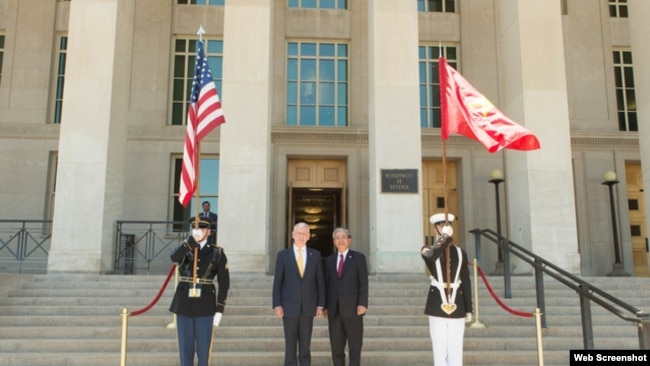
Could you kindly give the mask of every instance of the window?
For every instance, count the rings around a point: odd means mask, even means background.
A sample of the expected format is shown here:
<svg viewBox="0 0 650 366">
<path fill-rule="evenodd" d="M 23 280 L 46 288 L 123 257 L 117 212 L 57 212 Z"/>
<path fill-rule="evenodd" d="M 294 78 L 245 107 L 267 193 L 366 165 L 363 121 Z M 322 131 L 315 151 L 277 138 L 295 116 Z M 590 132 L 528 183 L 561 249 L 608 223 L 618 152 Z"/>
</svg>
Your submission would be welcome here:
<svg viewBox="0 0 650 366">
<path fill-rule="evenodd" d="M 636 109 L 636 101 L 634 85 L 634 79 L 632 61 L 632 54 L 630 51 L 616 50 L 613 53 L 617 108 L 619 131 L 638 131 L 638 125 Z"/>
<path fill-rule="evenodd" d="M 55 198 L 56 184 L 57 171 L 58 163 L 58 152 L 54 151 L 50 152 L 48 168 L 48 172 L 47 193 L 47 201 L 45 202 L 46 210 L 46 215 L 45 220 L 52 220 L 53 218 Z"/>
<path fill-rule="evenodd" d="M 199 199 L 200 203 L 204 201 L 210 201 L 211 211 L 218 214 L 218 201 L 219 195 L 218 191 L 219 183 L 219 160 L 215 157 L 202 157 L 200 163 Z M 175 156 L 172 162 L 172 171 L 173 191 L 171 194 L 172 220 L 175 222 L 181 222 L 185 223 L 195 214 L 196 196 L 193 196 L 190 202 L 186 208 L 181 205 L 178 199 L 180 185 L 182 161 L 182 156 Z M 173 231 L 183 231 L 187 228 L 185 224 L 176 224 Z"/>
<path fill-rule="evenodd" d="M 216 6 L 224 6 L 225 0 L 177 0 L 177 4 L 201 5 Z"/>
<path fill-rule="evenodd" d="M 438 59 L 441 55 L 446 58 L 448 64 L 457 70 L 459 63 L 456 46 L 419 46 L 418 50 L 419 56 L 419 77 L 420 99 L 420 123 L 422 128 L 432 127 L 437 128 L 441 128 L 440 99 L 440 92 L 438 66 Z"/>
<path fill-rule="evenodd" d="M 5 36 L 2 34 L 0 34 L 0 84 L 1 86 L 2 76 L 3 57 L 4 55 L 4 44 Z"/>
<path fill-rule="evenodd" d="M 417 0 L 417 4 L 418 12 L 436 12 L 455 13 L 456 5 L 456 0 Z"/>
<path fill-rule="evenodd" d="M 288 8 L 305 8 L 328 9 L 347 9 L 347 0 L 288 0 Z"/>
<path fill-rule="evenodd" d="M 627 18 L 628 16 L 628 11 L 627 0 L 609 0 L 609 11 L 610 17 L 617 18 Z"/>
<path fill-rule="evenodd" d="M 63 94 L 65 77 L 65 72 L 67 53 L 67 36 L 60 36 L 59 39 L 57 51 L 57 58 L 55 62 L 56 70 L 55 75 L 56 79 L 55 82 L 54 101 L 52 122 L 60 125 L 62 117 Z"/>
<path fill-rule="evenodd" d="M 290 42 L 287 48 L 287 81 L 286 124 L 293 126 L 297 125 L 306 126 L 346 126 L 348 118 L 348 44 L 324 43 Z"/>
<path fill-rule="evenodd" d="M 171 125 L 186 125 L 187 114 L 195 68 L 197 39 L 175 39 L 173 67 L 171 120 Z M 222 86 L 223 40 L 204 40 L 205 52 L 215 85 L 221 99 L 223 99 Z"/>
</svg>

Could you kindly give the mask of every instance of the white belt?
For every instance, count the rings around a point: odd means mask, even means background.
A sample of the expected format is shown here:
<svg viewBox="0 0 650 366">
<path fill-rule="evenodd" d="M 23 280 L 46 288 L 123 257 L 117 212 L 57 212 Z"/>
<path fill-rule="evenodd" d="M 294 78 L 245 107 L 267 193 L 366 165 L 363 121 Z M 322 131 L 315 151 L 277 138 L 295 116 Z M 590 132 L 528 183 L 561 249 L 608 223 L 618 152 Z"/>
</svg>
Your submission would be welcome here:
<svg viewBox="0 0 650 366">
<path fill-rule="evenodd" d="M 439 289 L 446 289 L 447 285 L 446 283 L 441 282 L 437 281 L 431 274 L 430 278 L 431 280 L 430 284 L 435 287 Z M 460 285 L 462 281 L 459 280 L 454 282 L 450 283 L 450 288 L 453 289 L 457 289 Z"/>
</svg>

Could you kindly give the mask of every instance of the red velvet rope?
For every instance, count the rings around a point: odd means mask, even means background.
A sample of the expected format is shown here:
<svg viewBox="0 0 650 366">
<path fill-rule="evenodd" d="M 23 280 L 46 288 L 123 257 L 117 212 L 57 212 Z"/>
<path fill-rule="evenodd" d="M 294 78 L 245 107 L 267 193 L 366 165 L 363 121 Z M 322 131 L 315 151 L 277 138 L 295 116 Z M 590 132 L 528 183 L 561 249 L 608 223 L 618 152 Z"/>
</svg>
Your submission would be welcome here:
<svg viewBox="0 0 650 366">
<path fill-rule="evenodd" d="M 135 316 L 140 315 L 144 313 L 153 307 L 159 300 L 164 291 L 165 290 L 170 279 L 175 270 L 176 266 L 174 263 L 171 268 L 163 285 L 156 296 L 152 301 L 150 304 L 143 308 L 138 310 L 131 313 L 130 316 Z"/>
<path fill-rule="evenodd" d="M 511 308 L 502 302 L 499 297 L 495 294 L 483 272 L 480 266 L 476 266 L 485 284 L 487 289 L 498 304 L 505 310 L 512 314 L 523 317 L 533 317 L 534 313 L 528 313 L 515 310 Z"/>
</svg>

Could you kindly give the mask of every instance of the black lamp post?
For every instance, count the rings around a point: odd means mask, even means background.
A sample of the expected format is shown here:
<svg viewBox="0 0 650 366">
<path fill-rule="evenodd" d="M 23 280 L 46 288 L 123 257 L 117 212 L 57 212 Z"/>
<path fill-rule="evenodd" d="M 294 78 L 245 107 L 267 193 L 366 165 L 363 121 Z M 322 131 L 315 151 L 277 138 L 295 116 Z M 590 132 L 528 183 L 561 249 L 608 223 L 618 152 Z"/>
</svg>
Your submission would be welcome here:
<svg viewBox="0 0 650 366">
<path fill-rule="evenodd" d="M 501 237 L 501 218 L 500 207 L 499 184 L 504 182 L 503 173 L 501 170 L 496 169 L 491 171 L 490 176 L 489 182 L 495 185 L 496 209 L 497 230 L 497 234 Z M 498 260 L 495 265 L 495 269 L 490 275 L 503 275 L 503 255 L 501 247 L 499 245 L 498 252 Z"/>
<path fill-rule="evenodd" d="M 602 185 L 608 186 L 609 195 L 612 226 L 614 250 L 615 259 L 612 272 L 608 273 L 607 276 L 630 276 L 630 273 L 625 272 L 623 262 L 622 264 L 620 256 L 619 239 L 616 218 L 614 197 L 613 194 L 613 186 L 619 183 L 615 172 L 611 171 L 604 172 Z"/>
</svg>

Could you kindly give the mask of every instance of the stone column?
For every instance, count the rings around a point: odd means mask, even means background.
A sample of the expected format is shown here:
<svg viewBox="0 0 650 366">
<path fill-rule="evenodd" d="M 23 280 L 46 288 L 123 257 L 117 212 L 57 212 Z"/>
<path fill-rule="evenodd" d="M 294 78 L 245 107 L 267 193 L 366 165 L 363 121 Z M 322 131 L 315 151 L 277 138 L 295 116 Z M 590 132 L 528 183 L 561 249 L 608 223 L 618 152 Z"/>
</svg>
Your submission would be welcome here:
<svg viewBox="0 0 650 366">
<path fill-rule="evenodd" d="M 422 272 L 422 261 L 418 252 L 423 242 L 421 182 L 421 135 L 419 115 L 418 64 L 418 16 L 417 9 L 412 0 L 374 0 L 368 2 L 369 96 L 369 156 L 370 240 L 370 267 L 372 272 Z M 390 193 L 382 190 L 381 173 L 386 170 L 416 170 L 416 193 Z M 398 191 L 405 187 L 392 187 Z"/>
<path fill-rule="evenodd" d="M 650 127 L 648 124 L 650 121 L 650 45 L 647 40 L 647 35 L 650 34 L 650 23 L 647 21 L 650 16 L 650 2 L 641 0 L 632 0 L 628 3 L 631 46 L 633 61 L 637 113 L 638 121 L 638 131 L 639 145 L 642 169 L 644 192 L 644 198 L 646 210 L 646 228 L 650 228 L 650 216 L 647 211 L 650 207 Z M 633 266 L 626 266 L 628 271 L 633 272 Z"/>
<path fill-rule="evenodd" d="M 270 228 L 270 126 L 271 71 L 270 61 L 273 0 L 240 0 L 226 2 L 224 28 L 223 105 L 226 123 L 220 126 L 219 219 L 218 242 L 225 250 L 234 271 L 266 272 L 267 257 L 276 253 L 267 253 Z"/>
<path fill-rule="evenodd" d="M 71 2 L 70 9 L 68 53 L 59 146 L 59 151 L 52 239 L 47 272 L 66 272 L 99 273 L 112 271 L 114 256 L 114 240 L 115 222 L 122 215 L 123 201 L 128 109 L 130 84 L 135 1 L 130 0 L 87 0 Z"/>
<path fill-rule="evenodd" d="M 530 249 L 535 253 L 573 273 L 580 273 L 580 260 L 578 248 L 571 147 L 565 63 L 560 2 L 552 1 L 505 0 L 497 2 L 497 24 L 500 49 L 500 83 L 502 96 L 500 109 L 508 116 L 533 132 L 540 139 L 541 149 L 529 152 L 506 151 L 506 186 L 508 190 L 509 236 L 511 240 Z M 532 267 L 522 262 L 513 272 L 532 272 Z"/>
</svg>

